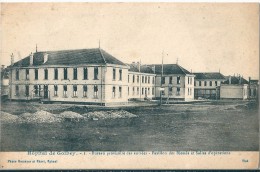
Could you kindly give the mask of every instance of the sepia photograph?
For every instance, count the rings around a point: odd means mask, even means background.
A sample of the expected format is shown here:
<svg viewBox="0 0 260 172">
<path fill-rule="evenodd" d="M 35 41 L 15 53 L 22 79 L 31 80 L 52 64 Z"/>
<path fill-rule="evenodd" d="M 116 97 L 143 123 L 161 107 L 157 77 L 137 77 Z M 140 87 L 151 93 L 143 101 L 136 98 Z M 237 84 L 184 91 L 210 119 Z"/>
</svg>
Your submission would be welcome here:
<svg viewBox="0 0 260 172">
<path fill-rule="evenodd" d="M 31 3 L 1 3 L 1 80 L 0 151 L 6 155 L 11 152 L 24 152 L 28 155 L 43 155 L 47 152 L 56 151 L 57 155 L 62 154 L 76 156 L 91 152 L 98 155 L 107 152 L 124 155 L 126 151 L 139 152 L 138 155 L 163 155 L 173 151 L 178 155 L 190 155 L 194 152 L 199 155 L 213 150 L 216 154 L 229 156 L 233 152 L 257 152 L 254 161 L 258 164 L 259 150 L 259 3 L 253 3 L 56 3 Z M 7 162 L 1 161 L 2 169 L 11 164 L 23 164 L 22 160 L 9 160 Z M 247 159 L 240 159 L 243 165 L 252 161 Z M 53 163 L 50 159 L 45 163 Z"/>
</svg>

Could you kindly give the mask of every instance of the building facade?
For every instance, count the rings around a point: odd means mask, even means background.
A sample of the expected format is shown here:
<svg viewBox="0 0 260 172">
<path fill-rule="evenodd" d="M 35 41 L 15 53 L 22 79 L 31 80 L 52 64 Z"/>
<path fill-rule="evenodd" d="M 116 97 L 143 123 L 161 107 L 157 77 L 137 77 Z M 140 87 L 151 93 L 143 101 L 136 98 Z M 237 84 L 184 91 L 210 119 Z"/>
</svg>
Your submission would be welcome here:
<svg viewBox="0 0 260 172">
<path fill-rule="evenodd" d="M 128 66 L 123 63 L 101 49 L 86 49 L 84 50 L 73 50 L 59 51 L 37 52 L 12 65 L 10 75 L 11 75 L 10 82 L 10 99 L 15 100 L 36 100 L 40 99 L 44 101 L 73 102 L 96 103 L 104 105 L 111 103 L 124 103 L 128 101 L 127 92 L 128 83 L 127 85 Z"/>
<path fill-rule="evenodd" d="M 208 99 L 219 99 L 220 97 L 220 92 L 219 90 L 222 83 L 226 80 L 224 75 L 223 75 L 219 72 L 213 72 L 209 73 L 193 73 L 195 74 L 194 91 L 194 95 L 195 99 L 201 99 L 199 98 Z"/>
<path fill-rule="evenodd" d="M 142 65 L 139 63 L 131 63 L 133 64 L 129 64 L 130 70 L 129 68 L 128 75 L 128 85 L 129 83 L 128 91 L 128 95 L 130 101 L 132 99 L 135 100 L 154 99 L 155 97 L 155 82 L 156 74 L 155 74 L 153 69 L 150 67 L 146 65 Z"/>
<path fill-rule="evenodd" d="M 226 77 L 227 80 L 221 85 L 220 90 L 220 99 L 239 99 L 244 100 L 248 99 L 248 81 L 243 78 L 244 77 L 236 76 L 230 76 Z"/>
<path fill-rule="evenodd" d="M 181 100 L 186 101 L 193 100 L 194 98 L 194 79 L 195 75 L 194 75 L 179 65 L 177 64 L 166 64 L 162 65 L 154 64 L 156 65 L 151 65 L 152 68 L 153 66 L 156 74 L 155 83 L 155 96 L 156 98 L 160 98 L 160 94 L 162 93 L 162 95 L 163 99 L 172 100 Z M 161 90 L 162 92 L 159 91 Z"/>
<path fill-rule="evenodd" d="M 254 80 L 250 78 L 252 77 L 249 77 L 248 92 L 249 90 L 248 97 L 250 99 L 257 99 L 258 101 L 258 97 L 259 93 L 258 91 L 259 85 L 259 80 Z"/>
<path fill-rule="evenodd" d="M 135 99 L 143 100 L 148 99 L 159 99 L 162 93 L 163 99 L 189 100 L 193 100 L 194 96 L 194 75 L 177 64 L 151 65 L 142 65 L 138 63 L 126 64 L 120 61 L 100 48 L 94 49 L 69 50 L 38 52 L 32 53 L 27 57 L 9 66 L 10 71 L 9 96 L 10 100 L 33 100 L 47 102 L 73 102 L 91 104 L 98 104 L 102 105 L 127 103 L 128 100 Z"/>
</svg>

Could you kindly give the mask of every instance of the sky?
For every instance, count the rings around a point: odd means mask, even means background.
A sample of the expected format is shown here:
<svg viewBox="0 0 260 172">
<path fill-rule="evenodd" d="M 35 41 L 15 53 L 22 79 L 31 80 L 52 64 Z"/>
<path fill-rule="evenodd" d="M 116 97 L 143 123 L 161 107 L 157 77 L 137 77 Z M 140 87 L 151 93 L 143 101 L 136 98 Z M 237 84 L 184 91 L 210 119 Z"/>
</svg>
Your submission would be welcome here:
<svg viewBox="0 0 260 172">
<path fill-rule="evenodd" d="M 1 65 L 10 65 L 10 56 L 13 52 L 16 61 L 27 56 L 32 52 L 35 52 L 36 43 L 39 51 L 97 48 L 100 40 L 100 47 L 123 62 L 128 63 L 140 61 L 143 64 L 148 64 L 161 63 L 163 55 L 164 63 L 171 64 L 177 62 L 186 69 L 193 72 L 220 72 L 225 75 L 234 75 L 241 74 L 246 80 L 250 76 L 255 79 L 259 79 L 259 7 L 257 3 L 154 3 L 38 3 L 11 3 L 7 4 L 1 4 L 1 57 L 0 61 Z"/>
</svg>

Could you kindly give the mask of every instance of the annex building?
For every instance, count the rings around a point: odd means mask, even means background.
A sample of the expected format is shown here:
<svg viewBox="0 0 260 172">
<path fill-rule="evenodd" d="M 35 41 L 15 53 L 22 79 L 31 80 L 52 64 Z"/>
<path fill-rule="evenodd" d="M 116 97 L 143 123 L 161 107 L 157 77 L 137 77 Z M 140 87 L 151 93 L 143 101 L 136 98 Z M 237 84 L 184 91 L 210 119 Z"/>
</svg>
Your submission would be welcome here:
<svg viewBox="0 0 260 172">
<path fill-rule="evenodd" d="M 48 51 L 31 53 L 30 55 L 15 63 L 12 56 L 9 77 L 10 81 L 9 84 L 10 88 L 9 97 L 12 100 L 39 100 L 47 102 L 73 102 L 89 104 L 98 104 L 102 105 L 126 103 L 131 99 L 158 99 L 161 95 L 165 99 L 173 99 L 186 101 L 194 99 L 194 75 L 179 65 L 177 64 L 164 64 L 142 65 L 138 63 L 126 64 L 116 58 L 100 48 L 93 49 L 66 50 L 58 51 Z"/>
</svg>

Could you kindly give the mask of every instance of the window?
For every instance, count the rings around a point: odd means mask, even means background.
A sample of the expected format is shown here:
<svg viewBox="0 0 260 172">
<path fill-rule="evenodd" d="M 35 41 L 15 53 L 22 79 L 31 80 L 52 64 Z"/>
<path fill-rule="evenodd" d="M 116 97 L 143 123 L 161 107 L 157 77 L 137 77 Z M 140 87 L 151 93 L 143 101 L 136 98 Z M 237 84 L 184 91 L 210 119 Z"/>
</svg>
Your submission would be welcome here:
<svg viewBox="0 0 260 172">
<path fill-rule="evenodd" d="M 190 84 L 190 77 L 188 77 L 188 84 Z"/>
<path fill-rule="evenodd" d="M 153 85 L 155 81 L 155 77 L 153 77 L 152 79 L 152 83 Z"/>
<path fill-rule="evenodd" d="M 133 75 L 133 83 L 135 83 L 135 75 Z"/>
<path fill-rule="evenodd" d="M 132 95 L 135 95 L 135 87 L 133 87 Z"/>
<path fill-rule="evenodd" d="M 122 69 L 119 69 L 119 79 L 121 82 L 122 78 Z"/>
<path fill-rule="evenodd" d="M 98 67 L 94 67 L 94 80 L 98 80 Z"/>
<path fill-rule="evenodd" d="M 56 67 L 54 70 L 54 79 L 57 80 L 58 80 L 58 69 Z"/>
<path fill-rule="evenodd" d="M 201 86 L 201 81 L 199 81 L 199 86 Z"/>
<path fill-rule="evenodd" d="M 190 95 L 192 95 L 192 88 L 190 88 Z"/>
<path fill-rule="evenodd" d="M 128 76 L 128 84 L 129 82 L 129 74 Z"/>
<path fill-rule="evenodd" d="M 83 79 L 86 80 L 88 79 L 88 70 L 89 69 L 85 68 L 83 70 Z"/>
<path fill-rule="evenodd" d="M 83 85 L 83 97 L 87 97 L 87 85 Z"/>
<path fill-rule="evenodd" d="M 26 80 L 29 80 L 29 69 L 26 69 Z"/>
<path fill-rule="evenodd" d="M 137 87 L 137 95 L 139 95 L 139 87 Z"/>
<path fill-rule="evenodd" d="M 45 69 L 44 72 L 44 79 L 47 80 L 48 80 L 48 69 Z"/>
<path fill-rule="evenodd" d="M 137 77 L 137 83 L 139 83 L 139 74 Z"/>
<path fill-rule="evenodd" d="M 144 88 L 142 88 L 142 95 L 144 95 Z"/>
<path fill-rule="evenodd" d="M 25 88 L 25 93 L 26 97 L 29 97 L 29 85 L 26 85 Z"/>
<path fill-rule="evenodd" d="M 148 82 L 150 85 L 150 76 L 148 76 Z"/>
<path fill-rule="evenodd" d="M 210 86 L 212 86 L 212 81 L 210 81 Z"/>
<path fill-rule="evenodd" d="M 128 88 L 128 96 L 129 94 L 129 86 Z"/>
<path fill-rule="evenodd" d="M 94 85 L 94 98 L 98 98 L 98 86 L 96 85 Z"/>
<path fill-rule="evenodd" d="M 204 81 L 204 86 L 207 86 L 207 81 Z"/>
<path fill-rule="evenodd" d="M 196 81 L 194 81 L 194 86 L 196 86 Z"/>
<path fill-rule="evenodd" d="M 73 71 L 73 80 L 77 80 L 77 68 L 74 68 Z"/>
<path fill-rule="evenodd" d="M 67 85 L 64 85 L 63 88 L 63 96 L 66 97 L 67 97 Z"/>
<path fill-rule="evenodd" d="M 112 88 L 112 98 L 115 98 L 115 93 L 116 89 L 114 85 Z"/>
<path fill-rule="evenodd" d="M 36 97 L 39 93 L 38 85 L 34 85 L 34 93 Z"/>
<path fill-rule="evenodd" d="M 38 80 L 38 69 L 35 69 L 35 80 Z"/>
<path fill-rule="evenodd" d="M 15 95 L 18 96 L 19 94 L 19 86 L 17 84 L 15 87 Z"/>
<path fill-rule="evenodd" d="M 120 85 L 119 90 L 119 98 L 123 97 L 122 96 L 122 87 Z"/>
<path fill-rule="evenodd" d="M 16 80 L 19 80 L 19 69 L 16 69 Z"/>
<path fill-rule="evenodd" d="M 68 74 L 67 76 L 68 72 L 67 74 L 67 68 L 64 68 L 64 80 L 67 80 L 68 78 Z"/>
<path fill-rule="evenodd" d="M 169 92 L 172 92 L 172 87 L 169 87 Z"/>
<path fill-rule="evenodd" d="M 58 94 L 58 86 L 56 85 L 54 85 L 54 96 L 58 96 L 57 92 Z"/>
<path fill-rule="evenodd" d="M 116 70 L 117 69 L 113 68 L 113 80 L 117 79 L 116 78 Z"/>
<path fill-rule="evenodd" d="M 177 84 L 180 84 L 180 76 L 177 76 Z"/>
<path fill-rule="evenodd" d="M 145 96 L 147 96 L 147 88 L 145 88 Z"/>
<path fill-rule="evenodd" d="M 148 95 L 150 95 L 150 88 L 148 88 Z"/>
<path fill-rule="evenodd" d="M 41 85 L 38 85 L 39 87 L 39 96 L 41 96 L 41 90 L 42 92 Z"/>
<path fill-rule="evenodd" d="M 190 79 L 190 83 L 192 86 L 192 76 Z"/>
<path fill-rule="evenodd" d="M 162 82 L 161 80 L 162 84 L 165 84 L 165 77 L 162 77 Z"/>
<path fill-rule="evenodd" d="M 188 95 L 190 95 L 190 88 L 188 88 Z"/>
<path fill-rule="evenodd" d="M 215 82 L 215 86 L 217 86 L 218 85 L 216 80 Z"/>
<path fill-rule="evenodd" d="M 154 88 L 152 88 L 152 95 L 154 95 Z"/>
<path fill-rule="evenodd" d="M 180 87 L 177 87 L 176 94 L 178 97 L 180 94 Z"/>
<path fill-rule="evenodd" d="M 169 84 L 172 84 L 172 76 L 170 76 L 169 79 Z"/>
<path fill-rule="evenodd" d="M 147 76 L 145 76 L 145 83 L 147 83 Z"/>
<path fill-rule="evenodd" d="M 77 85 L 73 85 L 73 97 L 77 97 Z"/>
<path fill-rule="evenodd" d="M 144 83 L 144 76 L 142 76 L 142 83 Z"/>
</svg>

